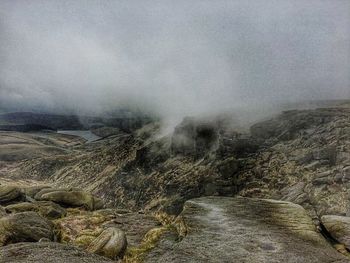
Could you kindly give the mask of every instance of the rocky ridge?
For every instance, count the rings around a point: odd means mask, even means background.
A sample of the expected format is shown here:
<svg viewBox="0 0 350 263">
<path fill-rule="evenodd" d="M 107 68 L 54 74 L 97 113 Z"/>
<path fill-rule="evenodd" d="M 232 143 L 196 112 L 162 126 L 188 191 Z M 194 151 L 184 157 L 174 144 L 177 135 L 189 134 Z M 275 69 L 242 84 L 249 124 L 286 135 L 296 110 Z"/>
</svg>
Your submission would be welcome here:
<svg viewBox="0 0 350 263">
<path fill-rule="evenodd" d="M 114 132 L 103 139 L 89 144 L 77 143 L 64 146 L 65 152 L 46 154 L 34 159 L 23 158 L 21 162 L 6 162 L 0 172 L 1 180 L 44 182 L 55 187 L 70 189 L 70 193 L 43 194 L 44 199 L 37 198 L 35 207 L 30 200 L 21 200 L 21 191 L 4 191 L 2 197 L 5 202 L 13 197 L 24 204 L 7 204 L 4 212 L 21 213 L 28 211 L 53 221 L 62 231 L 56 236 L 57 241 L 94 252 L 99 251 L 105 238 L 122 237 L 117 231 L 112 235 L 115 224 L 126 233 L 128 244 L 132 244 L 124 258 L 124 262 L 168 262 L 204 262 L 232 262 L 232 258 L 239 262 L 332 262 L 348 262 L 348 217 L 349 199 L 347 175 L 350 161 L 350 109 L 346 106 L 320 109 L 287 111 L 274 118 L 251 126 L 251 134 L 243 134 L 227 128 L 221 120 L 206 120 L 186 119 L 177 127 L 172 135 L 159 138 L 153 137 L 157 130 L 157 125 L 151 124 L 133 133 Z M 95 210 L 95 202 L 73 187 L 78 187 L 103 199 L 105 205 L 113 209 Z M 66 198 L 71 199 L 72 195 L 79 195 L 78 200 L 83 202 L 70 204 L 82 208 L 65 208 L 65 214 L 51 204 L 56 202 L 66 207 Z M 100 235 L 100 241 L 94 249 L 90 244 Z M 238 195 L 250 198 L 223 198 Z M 139 226 L 140 222 L 146 223 L 145 229 Z M 216 196 L 189 200 L 202 196 Z M 110 229 L 111 233 L 103 233 L 105 229 Z M 30 194 L 35 200 L 36 192 Z M 123 214 L 125 208 L 132 210 Z"/>
<path fill-rule="evenodd" d="M 253 156 L 244 160 L 245 165 L 238 175 L 244 183 L 241 187 L 239 194 L 244 196 L 253 197 L 279 199 L 293 202 L 301 205 L 307 209 L 313 217 L 318 218 L 325 214 L 349 215 L 349 193 L 350 149 L 350 108 L 327 108 L 308 111 L 289 111 L 272 120 L 252 126 L 251 131 L 254 137 L 263 140 L 263 147 Z"/>
<path fill-rule="evenodd" d="M 109 262 L 123 258 L 128 246 L 132 249 L 140 246 L 144 235 L 150 230 L 156 228 L 160 223 L 153 217 L 145 215 L 112 209 L 103 209 L 103 201 L 87 192 L 76 189 L 53 188 L 46 186 L 40 186 L 20 188 L 16 186 L 6 185 L 0 185 L 0 262 L 55 262 L 64 255 L 64 262 Z M 97 255 L 104 256 L 99 258 Z M 8 193 L 16 193 L 11 195 Z"/>
</svg>

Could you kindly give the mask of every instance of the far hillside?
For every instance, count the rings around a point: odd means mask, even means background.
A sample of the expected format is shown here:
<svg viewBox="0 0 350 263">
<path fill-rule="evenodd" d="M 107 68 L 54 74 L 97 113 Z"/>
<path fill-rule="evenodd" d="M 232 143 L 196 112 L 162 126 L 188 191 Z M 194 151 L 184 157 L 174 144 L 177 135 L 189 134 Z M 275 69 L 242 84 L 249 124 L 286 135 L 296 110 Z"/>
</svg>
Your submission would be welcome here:
<svg viewBox="0 0 350 263">
<path fill-rule="evenodd" d="M 146 116 L 139 116 L 138 114 L 110 115 L 107 117 L 98 117 L 70 115 L 64 115 L 28 112 L 14 112 L 10 113 L 4 113 L 0 114 L 0 130 L 5 131 L 19 131 L 23 132 L 28 131 L 45 130 L 84 130 L 107 126 L 117 128 L 123 131 L 129 132 L 141 127 L 151 121 L 151 118 Z"/>
</svg>

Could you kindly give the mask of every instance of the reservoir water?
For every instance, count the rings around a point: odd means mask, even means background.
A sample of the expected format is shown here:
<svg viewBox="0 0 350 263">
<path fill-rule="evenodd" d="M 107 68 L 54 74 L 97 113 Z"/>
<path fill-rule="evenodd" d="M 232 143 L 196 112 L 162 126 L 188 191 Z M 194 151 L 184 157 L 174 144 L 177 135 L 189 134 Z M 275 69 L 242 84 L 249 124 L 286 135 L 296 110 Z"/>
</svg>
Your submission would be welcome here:
<svg viewBox="0 0 350 263">
<path fill-rule="evenodd" d="M 58 130 L 57 133 L 72 135 L 77 136 L 84 138 L 88 142 L 92 142 L 97 140 L 101 138 L 93 133 L 89 130 Z"/>
</svg>

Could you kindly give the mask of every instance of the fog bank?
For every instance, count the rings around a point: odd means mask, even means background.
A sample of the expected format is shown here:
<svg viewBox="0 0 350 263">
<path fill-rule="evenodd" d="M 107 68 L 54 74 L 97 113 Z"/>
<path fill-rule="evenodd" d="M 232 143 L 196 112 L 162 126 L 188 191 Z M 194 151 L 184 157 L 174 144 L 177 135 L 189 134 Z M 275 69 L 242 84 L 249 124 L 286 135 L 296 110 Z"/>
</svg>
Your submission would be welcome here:
<svg viewBox="0 0 350 263">
<path fill-rule="evenodd" d="M 1 0 L 0 5 L 0 107 L 24 110 L 39 109 L 53 111 L 66 111 L 84 114 L 96 114 L 118 107 L 131 107 L 156 113 L 169 120 L 176 120 L 186 115 L 211 114 L 246 109 L 259 113 L 270 110 L 279 104 L 307 100 L 350 98 L 350 0 L 322 0 L 218 1 L 99 1 Z"/>
</svg>

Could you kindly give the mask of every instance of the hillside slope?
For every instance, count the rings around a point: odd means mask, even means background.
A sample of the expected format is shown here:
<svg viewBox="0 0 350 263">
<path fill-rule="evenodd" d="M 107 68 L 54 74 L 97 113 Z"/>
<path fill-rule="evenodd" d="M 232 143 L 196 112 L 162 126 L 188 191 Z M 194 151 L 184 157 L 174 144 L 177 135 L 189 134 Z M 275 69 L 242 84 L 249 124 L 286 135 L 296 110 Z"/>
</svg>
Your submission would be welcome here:
<svg viewBox="0 0 350 263">
<path fill-rule="evenodd" d="M 231 258 L 249 258 L 249 262 L 348 262 L 349 252 L 349 223 L 350 143 L 350 107 L 342 107 L 286 111 L 274 118 L 252 125 L 250 134 L 242 134 L 233 130 L 222 120 L 204 120 L 187 118 L 175 128 L 173 134 L 158 138 L 158 123 L 149 124 L 132 133 L 116 130 L 100 140 L 88 143 L 78 137 L 52 133 L 23 133 L 1 132 L 2 157 L 0 169 L 0 183 L 11 182 L 21 186 L 46 184 L 55 187 L 77 187 L 96 194 L 104 200 L 107 207 L 127 209 L 126 221 L 122 222 L 119 214 L 116 221 L 126 232 L 128 237 L 136 235 L 138 240 L 128 252 L 125 261 L 131 258 L 137 262 L 144 259 L 148 262 L 204 262 L 231 262 Z M 63 227 L 93 220 L 93 214 L 84 212 L 61 220 Z M 68 229 L 68 244 L 76 244 L 80 234 Z M 136 217 L 135 223 L 129 226 L 126 222 Z M 101 212 L 109 215 L 113 209 Z M 143 230 L 135 226 L 147 225 Z M 245 199 L 236 196 L 250 197 Z"/>
<path fill-rule="evenodd" d="M 246 182 L 241 188 L 240 194 L 244 196 L 280 199 L 294 202 L 303 206 L 316 216 L 321 216 L 325 214 L 332 214 L 349 215 L 350 151 L 350 108 L 326 108 L 322 109 L 299 111 L 289 111 L 272 120 L 254 125 L 251 129 L 252 134 L 263 142 L 262 147 L 254 156 L 245 160 L 245 164 L 238 176 Z"/>
</svg>

